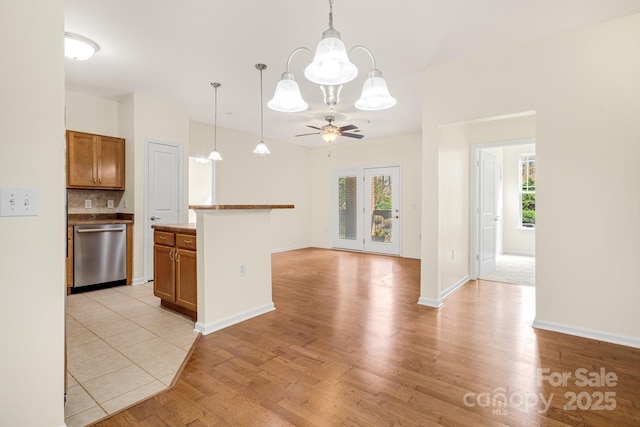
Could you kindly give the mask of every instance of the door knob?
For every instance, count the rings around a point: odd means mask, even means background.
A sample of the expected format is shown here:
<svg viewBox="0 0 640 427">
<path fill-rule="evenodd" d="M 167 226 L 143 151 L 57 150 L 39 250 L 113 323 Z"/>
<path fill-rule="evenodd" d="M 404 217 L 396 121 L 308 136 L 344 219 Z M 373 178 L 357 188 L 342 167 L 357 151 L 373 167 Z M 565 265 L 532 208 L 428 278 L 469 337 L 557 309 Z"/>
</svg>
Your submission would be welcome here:
<svg viewBox="0 0 640 427">
<path fill-rule="evenodd" d="M 161 219 L 161 217 L 151 216 L 150 219 L 152 221 L 156 221 Z"/>
</svg>

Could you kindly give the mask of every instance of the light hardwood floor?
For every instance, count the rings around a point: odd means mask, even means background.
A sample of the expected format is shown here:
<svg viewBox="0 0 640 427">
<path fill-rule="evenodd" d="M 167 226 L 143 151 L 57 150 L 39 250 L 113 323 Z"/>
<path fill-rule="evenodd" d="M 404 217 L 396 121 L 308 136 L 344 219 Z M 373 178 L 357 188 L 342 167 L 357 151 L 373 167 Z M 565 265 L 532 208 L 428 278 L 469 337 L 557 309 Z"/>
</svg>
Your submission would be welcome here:
<svg viewBox="0 0 640 427">
<path fill-rule="evenodd" d="M 103 426 L 200 426 L 223 425 L 257 426 L 288 425 L 304 426 L 459 425 L 463 426 L 496 425 L 525 426 L 543 425 L 640 426 L 640 350 L 531 328 L 535 288 L 482 281 L 470 282 L 448 298 L 439 310 L 418 305 L 420 264 L 417 260 L 316 249 L 307 249 L 273 254 L 273 299 L 278 310 L 200 338 L 173 387 L 96 425 Z M 575 384 L 583 371 L 588 375 L 609 373 L 608 385 Z M 538 385 L 539 369 L 546 369 L 552 381 L 564 373 L 572 374 L 564 386 L 545 379 Z M 618 376 L 614 386 L 611 374 Z"/>
</svg>

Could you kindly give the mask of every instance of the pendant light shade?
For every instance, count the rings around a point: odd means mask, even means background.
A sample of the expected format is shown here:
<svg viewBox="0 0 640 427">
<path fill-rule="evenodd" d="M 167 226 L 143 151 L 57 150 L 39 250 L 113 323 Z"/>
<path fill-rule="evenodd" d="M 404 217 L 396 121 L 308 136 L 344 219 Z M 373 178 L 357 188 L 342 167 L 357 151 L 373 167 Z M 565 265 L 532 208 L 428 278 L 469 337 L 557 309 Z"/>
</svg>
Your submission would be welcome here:
<svg viewBox="0 0 640 427">
<path fill-rule="evenodd" d="M 214 161 L 222 161 L 223 159 L 217 149 L 217 91 L 221 84 L 216 82 L 212 82 L 211 85 L 214 89 L 214 94 L 215 92 L 214 99 L 215 97 L 214 106 L 214 146 L 213 150 L 207 158 Z"/>
<path fill-rule="evenodd" d="M 269 149 L 265 143 L 261 140 L 253 151 L 254 154 L 261 155 L 266 155 L 271 153 Z"/>
<path fill-rule="evenodd" d="M 306 110 L 308 108 L 308 104 L 302 98 L 299 87 L 294 78 L 293 74 L 289 72 L 286 72 L 282 74 L 281 80 L 277 84 L 274 96 L 267 104 L 270 109 L 282 112 L 298 112 Z"/>
<path fill-rule="evenodd" d="M 340 33 L 331 27 L 323 33 L 323 37 L 317 46 L 313 62 L 306 67 L 304 72 L 307 79 L 317 84 L 324 85 L 338 85 L 346 83 L 354 79 L 358 73 L 358 69 L 349 59 L 346 48 L 340 37 Z"/>
<path fill-rule="evenodd" d="M 260 126 L 261 130 L 260 141 L 257 145 L 253 151 L 254 154 L 261 155 L 266 155 L 270 154 L 270 151 L 265 143 L 264 144 L 263 137 L 263 85 L 262 72 L 268 67 L 264 64 L 256 64 L 255 67 L 259 70 L 260 74 Z"/>
<path fill-rule="evenodd" d="M 396 105 L 396 100 L 390 94 L 386 82 L 382 76 L 382 74 L 378 69 L 373 69 L 369 72 L 367 80 L 364 83 L 361 97 L 355 102 L 355 107 L 361 110 L 373 111 L 387 109 Z"/>
</svg>

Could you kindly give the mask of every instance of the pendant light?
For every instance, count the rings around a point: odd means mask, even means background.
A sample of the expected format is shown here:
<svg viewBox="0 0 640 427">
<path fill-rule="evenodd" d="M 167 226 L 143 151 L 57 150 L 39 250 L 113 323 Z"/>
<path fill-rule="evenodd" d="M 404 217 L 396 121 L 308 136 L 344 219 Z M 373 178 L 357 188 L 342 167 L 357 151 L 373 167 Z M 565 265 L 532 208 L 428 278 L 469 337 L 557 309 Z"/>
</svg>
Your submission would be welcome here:
<svg viewBox="0 0 640 427">
<path fill-rule="evenodd" d="M 223 159 L 217 149 L 217 91 L 221 84 L 216 82 L 212 82 L 211 85 L 214 89 L 214 94 L 215 92 L 214 99 L 215 97 L 214 106 L 214 147 L 213 151 L 209 154 L 208 159 L 215 161 L 222 161 Z"/>
<path fill-rule="evenodd" d="M 263 83 L 262 72 L 268 67 L 264 64 L 256 64 L 255 67 L 259 70 L 260 74 L 260 136 L 260 141 L 257 145 L 253 151 L 254 154 L 261 155 L 265 155 L 270 154 L 270 151 L 266 145 L 263 140 L 263 96 Z"/>
</svg>

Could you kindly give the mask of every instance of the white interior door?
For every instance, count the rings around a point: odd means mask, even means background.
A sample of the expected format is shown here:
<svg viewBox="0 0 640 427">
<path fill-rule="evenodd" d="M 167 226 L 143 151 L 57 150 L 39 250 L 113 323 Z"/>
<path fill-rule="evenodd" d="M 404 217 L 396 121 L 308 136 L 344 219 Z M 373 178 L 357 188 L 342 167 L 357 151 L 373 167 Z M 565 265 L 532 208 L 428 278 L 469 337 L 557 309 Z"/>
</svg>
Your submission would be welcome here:
<svg viewBox="0 0 640 427">
<path fill-rule="evenodd" d="M 334 171 L 332 179 L 332 225 L 332 247 L 337 248 L 395 255 L 400 255 L 401 221 L 400 209 L 401 203 L 400 167 L 383 167 L 380 168 L 357 169 Z"/>
<path fill-rule="evenodd" d="M 493 272 L 496 268 L 497 242 L 497 227 L 499 218 L 497 214 L 498 196 L 496 189 L 497 173 L 496 157 L 492 154 L 481 150 L 479 153 L 479 193 L 478 197 L 479 233 L 478 262 L 479 260 L 479 276 L 481 277 Z"/>
<path fill-rule="evenodd" d="M 147 190 L 147 215 L 145 219 L 145 281 L 153 280 L 153 229 L 150 227 L 154 224 L 174 224 L 182 222 L 180 209 L 181 201 L 182 175 L 181 146 L 149 141 L 148 145 L 146 186 Z"/>
</svg>

